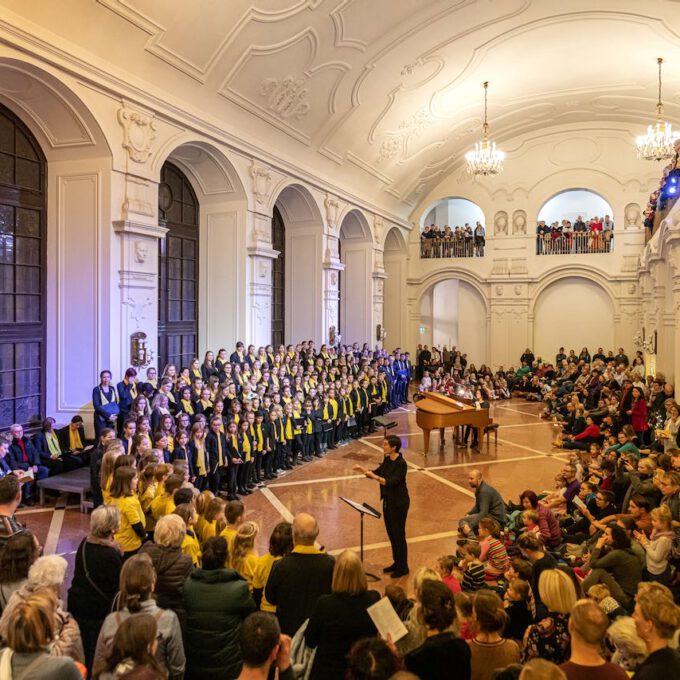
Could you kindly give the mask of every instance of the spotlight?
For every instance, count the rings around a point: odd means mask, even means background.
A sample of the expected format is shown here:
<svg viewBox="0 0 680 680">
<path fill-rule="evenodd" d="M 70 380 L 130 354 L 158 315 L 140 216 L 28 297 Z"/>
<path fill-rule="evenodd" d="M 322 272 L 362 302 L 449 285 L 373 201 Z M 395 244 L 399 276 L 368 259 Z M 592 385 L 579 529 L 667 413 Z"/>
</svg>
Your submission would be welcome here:
<svg viewBox="0 0 680 680">
<path fill-rule="evenodd" d="M 671 198 L 676 199 L 677 198 L 680 185 L 678 184 L 680 176 L 680 170 L 674 169 L 669 174 L 661 190 L 659 198 L 659 203 L 661 207 L 665 207 L 666 201 Z"/>
</svg>

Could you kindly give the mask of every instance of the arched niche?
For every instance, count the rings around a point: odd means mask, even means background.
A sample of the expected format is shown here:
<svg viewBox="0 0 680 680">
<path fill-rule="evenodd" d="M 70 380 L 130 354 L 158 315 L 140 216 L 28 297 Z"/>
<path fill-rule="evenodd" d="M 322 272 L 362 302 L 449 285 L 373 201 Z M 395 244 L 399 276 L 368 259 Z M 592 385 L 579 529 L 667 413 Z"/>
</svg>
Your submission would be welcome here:
<svg viewBox="0 0 680 680">
<path fill-rule="evenodd" d="M 443 198 L 430 205 L 423 213 L 421 217 L 420 226 L 421 231 L 427 225 L 435 224 L 442 228 L 447 225 L 453 228 L 456 226 L 463 226 L 467 223 L 474 228 L 476 222 L 479 221 L 482 225 L 486 226 L 485 216 L 483 211 L 479 205 L 468 199 L 463 197 L 452 196 Z"/>
<path fill-rule="evenodd" d="M 566 219 L 573 223 L 580 215 L 584 221 L 597 216 L 601 218 L 608 214 L 612 219 L 614 212 L 610 202 L 597 192 L 583 188 L 570 188 L 553 195 L 541 206 L 537 216 L 537 221 L 543 221 L 547 224 Z"/>
<path fill-rule="evenodd" d="M 361 344 L 372 341 L 371 325 L 372 321 L 372 240 L 368 222 L 364 214 L 359 209 L 352 209 L 342 219 L 339 234 L 339 242 L 340 260 L 344 268 L 339 277 L 340 307 L 339 312 L 340 328 L 344 341 L 350 343 L 358 342 Z"/>
<path fill-rule="evenodd" d="M 180 170 L 191 186 L 196 198 L 198 217 L 198 249 L 197 314 L 198 340 L 195 353 L 200 356 L 208 349 L 232 346 L 246 335 L 248 309 L 245 304 L 247 284 L 247 258 L 243 257 L 246 245 L 246 192 L 242 181 L 234 165 L 223 150 L 205 140 L 187 139 L 154 160 L 161 180 L 162 168 L 168 163 Z M 165 188 L 161 185 L 159 189 L 159 203 L 164 200 Z M 160 244 L 159 255 L 165 246 Z"/>
<path fill-rule="evenodd" d="M 303 184 L 291 183 L 280 190 L 274 203 L 281 217 L 285 231 L 285 334 L 286 342 L 294 342 L 311 339 L 320 344 L 324 336 L 323 321 L 323 274 L 322 270 L 323 250 L 323 220 L 319 206 L 310 191 Z"/>
<path fill-rule="evenodd" d="M 578 355 L 582 347 L 587 346 L 592 354 L 599 345 L 606 350 L 615 349 L 615 305 L 610 291 L 603 285 L 592 277 L 575 274 L 553 279 L 537 291 L 533 306 L 533 349 L 535 354 L 552 361 L 560 346 L 570 349 L 575 349 Z"/>
<path fill-rule="evenodd" d="M 488 362 L 487 313 L 486 300 L 477 287 L 468 281 L 455 277 L 438 278 L 438 280 L 424 289 L 419 299 L 420 321 L 420 333 L 418 342 L 448 348 L 455 347 L 468 355 L 468 360 L 477 365 Z"/>
</svg>

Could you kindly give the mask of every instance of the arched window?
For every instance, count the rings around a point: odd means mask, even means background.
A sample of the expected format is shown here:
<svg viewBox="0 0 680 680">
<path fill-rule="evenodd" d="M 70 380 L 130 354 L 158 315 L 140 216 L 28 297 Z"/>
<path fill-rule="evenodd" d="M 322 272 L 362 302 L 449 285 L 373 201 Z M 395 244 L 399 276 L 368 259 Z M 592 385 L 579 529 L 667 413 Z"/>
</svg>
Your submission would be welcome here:
<svg viewBox="0 0 680 680">
<path fill-rule="evenodd" d="M 536 251 L 538 255 L 557 254 L 607 253 L 613 249 L 614 231 L 613 211 L 611 205 L 600 195 L 590 190 L 576 188 L 566 190 L 555 195 L 544 203 L 538 214 L 536 230 Z"/>
<path fill-rule="evenodd" d="M 159 223 L 168 229 L 167 236 L 159 241 L 159 316 L 158 327 L 159 367 L 160 371 L 168 363 L 176 364 L 178 368 L 187 366 L 198 350 L 198 263 L 199 241 L 199 205 L 195 194 L 188 180 L 181 170 L 167 161 L 162 167 L 159 191 Z"/>
<path fill-rule="evenodd" d="M 0 280 L 2 284 L 0 288 L 0 430 L 16 423 L 31 426 L 43 418 L 45 409 L 46 263 L 46 160 L 37 142 L 29 130 L 12 112 L 0 105 Z"/>
<path fill-rule="evenodd" d="M 271 273 L 272 279 L 272 298 L 271 313 L 272 335 L 272 344 L 275 349 L 280 345 L 285 344 L 285 264 L 286 254 L 285 250 L 286 242 L 284 221 L 276 205 L 273 210 L 272 225 L 272 245 L 274 250 L 278 251 L 279 255 L 273 260 Z"/>
</svg>

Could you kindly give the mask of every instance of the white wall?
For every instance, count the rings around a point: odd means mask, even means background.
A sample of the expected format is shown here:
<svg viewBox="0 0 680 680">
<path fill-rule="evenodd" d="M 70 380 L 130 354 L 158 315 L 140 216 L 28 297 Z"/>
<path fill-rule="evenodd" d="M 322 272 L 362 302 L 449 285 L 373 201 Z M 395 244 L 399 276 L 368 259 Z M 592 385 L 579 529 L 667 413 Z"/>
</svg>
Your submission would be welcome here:
<svg viewBox="0 0 680 680">
<path fill-rule="evenodd" d="M 559 347 L 564 346 L 566 350 L 573 349 L 578 353 L 585 345 L 592 354 L 600 345 L 606 350 L 615 349 L 613 307 L 607 292 L 598 284 L 580 277 L 566 277 L 547 286 L 539 295 L 536 301 L 534 315 L 534 338 L 533 347 L 535 354 L 553 360 Z"/>
<path fill-rule="evenodd" d="M 345 268 L 341 278 L 341 329 L 343 338 L 350 342 L 372 342 L 373 336 L 371 329 L 371 301 L 372 269 L 370 245 L 363 242 L 354 243 L 350 240 L 345 240 L 342 245 L 342 262 Z"/>
<path fill-rule="evenodd" d="M 468 355 L 477 366 L 489 362 L 487 336 L 486 309 L 484 301 L 478 292 L 468 283 L 461 281 L 459 288 L 459 297 L 458 301 L 459 309 L 459 330 L 458 334 L 459 348 Z"/>
<path fill-rule="evenodd" d="M 597 216 L 601 218 L 606 214 L 613 216 L 614 211 L 607 201 L 599 195 L 587 190 L 577 189 L 563 192 L 549 199 L 542 207 L 536 221 L 544 221 L 549 224 L 555 221 L 566 219 L 573 222 L 579 215 L 585 220 Z"/>
<path fill-rule="evenodd" d="M 406 340 L 405 336 L 402 331 L 403 327 L 402 315 L 405 311 L 406 301 L 406 288 L 404 284 L 407 274 L 407 263 L 404 255 L 390 253 L 385 255 L 384 260 L 385 272 L 387 276 L 384 286 L 384 297 L 383 312 L 384 326 L 387 336 L 385 344 L 389 348 L 405 345 Z"/>
<path fill-rule="evenodd" d="M 450 347 L 458 345 L 459 329 L 459 280 L 451 279 L 435 284 L 433 291 L 433 343 L 441 347 L 445 346 Z"/>
<path fill-rule="evenodd" d="M 421 223 L 421 228 L 425 226 L 433 223 L 443 227 L 447 224 L 452 227 L 459 226 L 463 226 L 467 222 L 473 227 L 478 220 L 485 226 L 485 216 L 481 208 L 473 202 L 463 198 L 446 198 L 437 203 L 427 214 L 423 216 Z"/>
</svg>

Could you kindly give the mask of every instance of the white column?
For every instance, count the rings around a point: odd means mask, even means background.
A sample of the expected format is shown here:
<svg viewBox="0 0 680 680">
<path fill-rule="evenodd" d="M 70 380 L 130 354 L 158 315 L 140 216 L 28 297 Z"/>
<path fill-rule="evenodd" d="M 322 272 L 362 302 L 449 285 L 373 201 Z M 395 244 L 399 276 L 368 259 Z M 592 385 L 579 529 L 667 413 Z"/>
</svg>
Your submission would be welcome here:
<svg viewBox="0 0 680 680">
<path fill-rule="evenodd" d="M 250 343 L 264 346 L 271 343 L 272 333 L 272 313 L 271 309 L 272 293 L 272 263 L 280 253 L 272 248 L 271 237 L 271 225 L 272 217 L 266 214 L 251 212 L 249 216 L 249 221 L 252 226 L 252 232 L 251 245 L 247 247 L 248 259 L 248 272 L 247 311 L 247 330 L 246 334 Z"/>
</svg>

